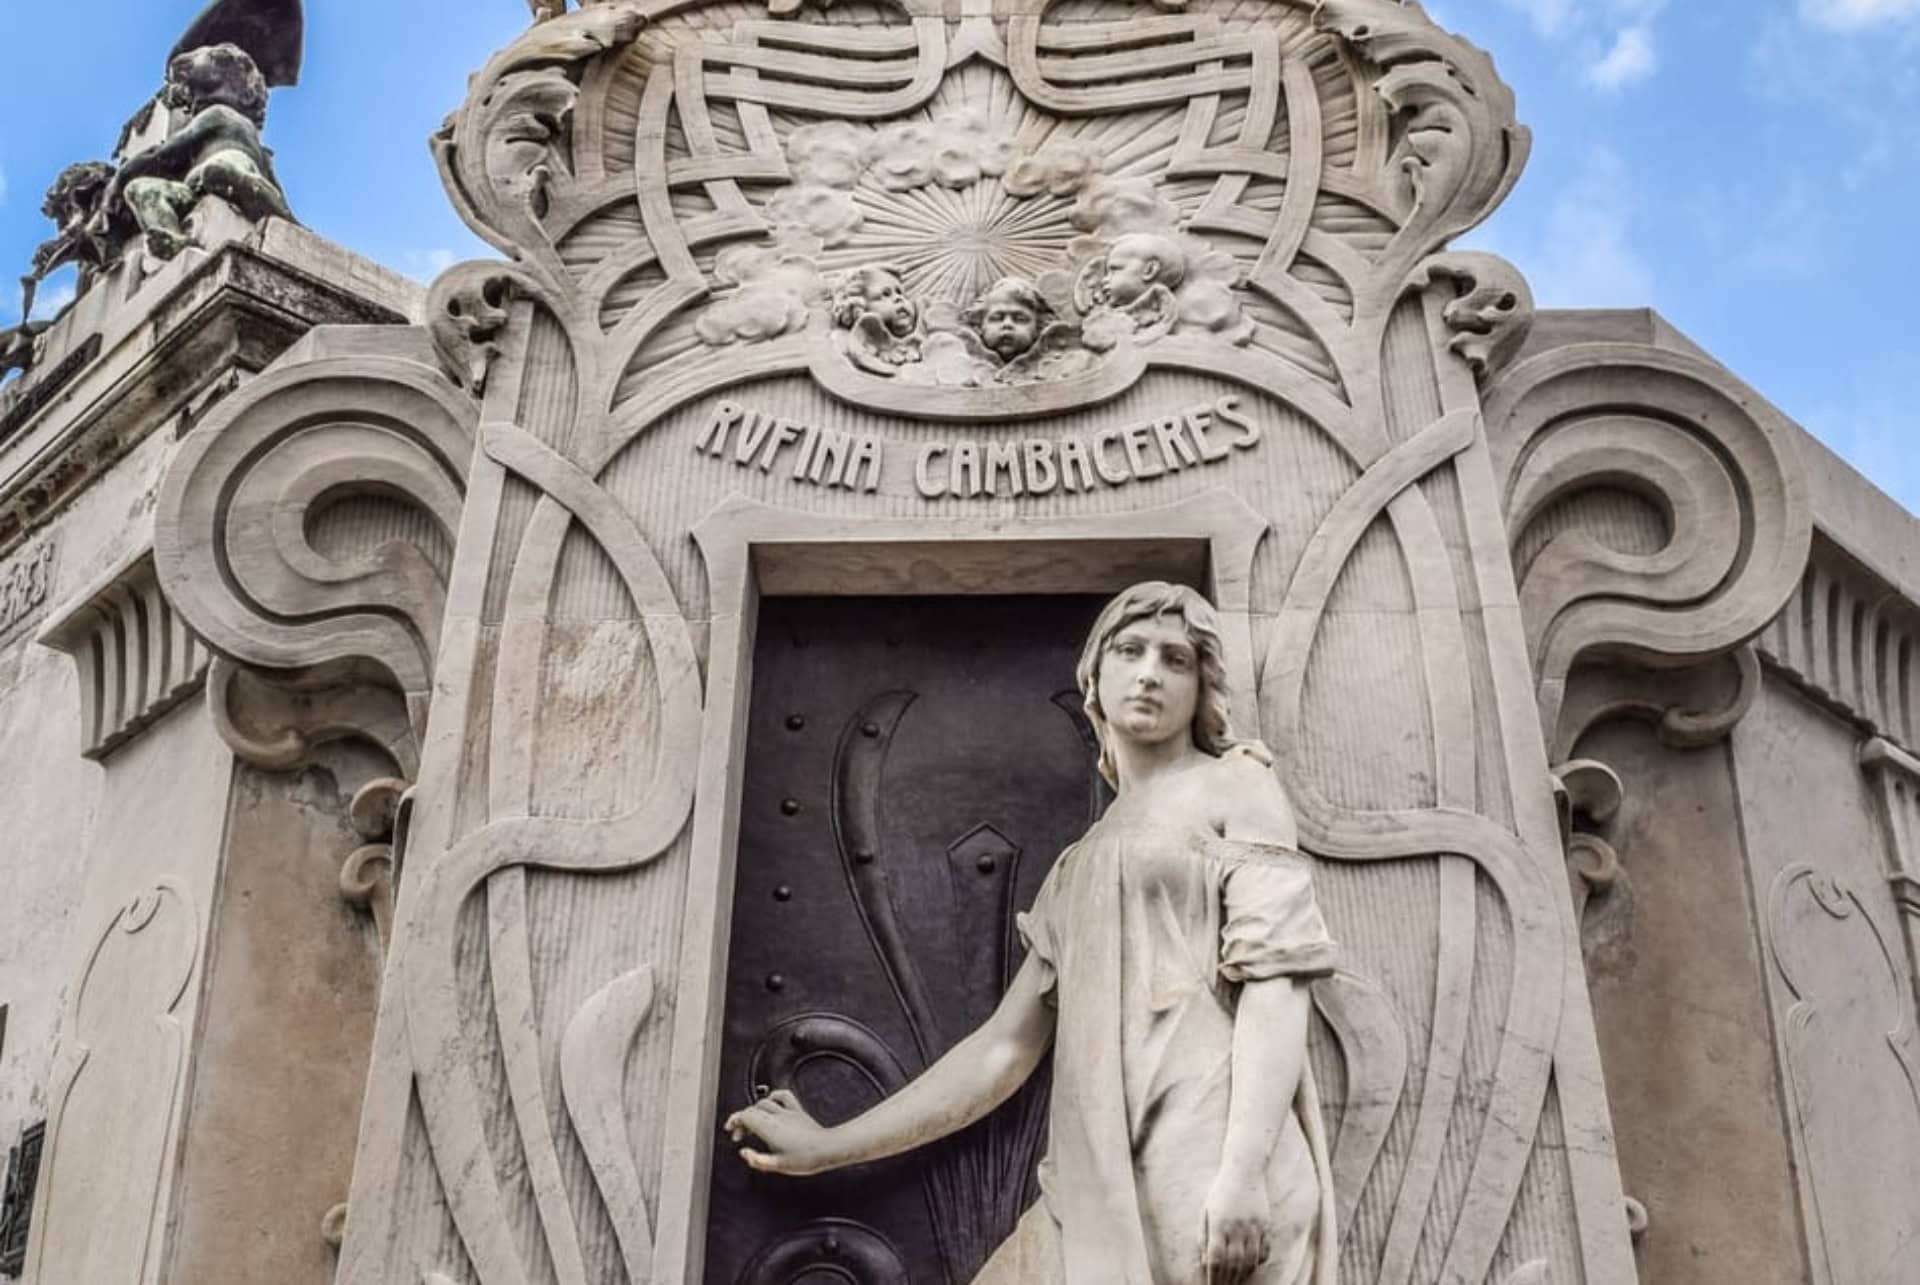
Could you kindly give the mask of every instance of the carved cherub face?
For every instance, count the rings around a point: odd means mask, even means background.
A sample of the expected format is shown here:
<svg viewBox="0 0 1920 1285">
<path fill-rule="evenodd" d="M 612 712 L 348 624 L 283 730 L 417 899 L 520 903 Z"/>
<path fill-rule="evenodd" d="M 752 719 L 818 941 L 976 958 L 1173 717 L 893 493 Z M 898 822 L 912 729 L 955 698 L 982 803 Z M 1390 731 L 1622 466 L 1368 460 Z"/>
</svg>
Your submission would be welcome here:
<svg viewBox="0 0 1920 1285">
<path fill-rule="evenodd" d="M 882 322 L 888 332 L 898 337 L 904 337 L 912 333 L 918 324 L 918 306 L 907 293 L 901 279 L 890 271 L 875 271 L 864 284 L 867 310 Z"/>
<path fill-rule="evenodd" d="M 1177 288 L 1185 274 L 1184 256 L 1170 238 L 1152 233 L 1134 233 L 1117 238 L 1108 250 L 1102 288 L 1107 302 L 1114 307 L 1126 308 L 1138 301 L 1155 285 Z"/>
<path fill-rule="evenodd" d="M 1020 278 L 1007 278 L 995 284 L 981 297 L 970 311 L 969 322 L 980 336 L 982 343 L 1003 362 L 1011 361 L 1031 350 L 1039 339 L 1040 332 L 1050 310 L 1036 287 Z"/>
<path fill-rule="evenodd" d="M 867 317 L 876 321 L 894 341 L 912 337 L 919 328 L 919 303 L 907 292 L 898 270 L 886 265 L 868 265 L 848 273 L 834 289 L 831 312 L 834 323 L 843 328 L 857 328 Z"/>
</svg>

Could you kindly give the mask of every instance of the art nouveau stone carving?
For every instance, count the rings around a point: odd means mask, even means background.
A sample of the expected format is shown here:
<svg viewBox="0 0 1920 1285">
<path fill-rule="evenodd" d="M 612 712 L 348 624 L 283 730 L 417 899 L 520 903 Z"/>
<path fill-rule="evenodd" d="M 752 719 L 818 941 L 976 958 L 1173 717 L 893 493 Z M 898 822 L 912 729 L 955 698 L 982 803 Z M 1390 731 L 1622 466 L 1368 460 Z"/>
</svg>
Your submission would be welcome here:
<svg viewBox="0 0 1920 1285">
<path fill-rule="evenodd" d="M 46 602 L 52 578 L 56 546 L 52 539 L 47 539 L 30 553 L 12 562 L 0 580 L 0 633 L 4 633 L 32 614 Z"/>
<path fill-rule="evenodd" d="M 1829 540 L 1816 536 L 1808 564 L 1783 609 L 1754 643 L 1761 657 L 1817 700 L 1881 736 L 1909 748 L 1920 742 L 1920 623 L 1900 592 Z"/>
<path fill-rule="evenodd" d="M 749 880 L 738 757 L 758 592 L 1112 590 L 1115 566 L 1212 582 L 1230 685 L 1294 804 L 1344 965 L 1317 989 L 1310 1052 L 1329 1145 L 1324 1183 L 1343 1230 L 1318 1267 L 1386 1285 L 1559 1274 L 1614 1285 L 1633 1270 L 1561 875 L 1560 835 L 1480 393 L 1525 329 L 1526 295 L 1508 269 L 1439 253 L 1511 188 L 1528 150 L 1508 92 L 1483 54 L 1386 0 L 1201 4 L 1162 13 L 1100 0 L 984 5 L 611 2 L 545 16 L 484 68 L 434 147 L 455 207 L 508 261 L 459 265 L 436 285 L 427 328 L 322 337 L 235 396 L 187 440 L 162 497 L 158 564 L 169 593 L 213 649 L 252 670 L 362 675 L 403 701 L 419 747 L 419 783 L 340 1277 L 346 1283 L 699 1280 L 719 1121 L 747 1104 L 714 1070 L 728 987 L 728 906 Z M 836 1243 L 855 1274 L 906 1261 L 887 1231 L 841 1217 L 746 1256 L 766 1280 Z M 1192 510 L 1249 517 L 1253 537 L 1194 539 Z"/>
<path fill-rule="evenodd" d="M 1560 725 L 1567 675 L 1581 659 L 1614 657 L 1664 669 L 1691 665 L 1734 650 L 1771 622 L 1800 579 L 1812 533 L 1808 501 L 1785 421 L 1749 391 L 1699 358 L 1649 346 L 1592 344 L 1557 348 L 1506 372 L 1489 389 L 1487 410 L 1538 680 L 1544 733 L 1564 754 L 1581 728 Z M 1685 727 L 1686 712 L 1675 710 L 1672 735 L 1712 739 L 1716 732 Z M 1747 661 L 1733 709 L 1750 699 L 1756 677 Z M 1731 724 L 1705 716 L 1721 736 Z"/>
<path fill-rule="evenodd" d="M 1882 737 L 1871 738 L 1861 747 L 1859 760 L 1872 781 L 1887 843 L 1888 865 L 1886 876 L 1896 908 L 1900 911 L 1912 977 L 1920 980 L 1920 759 Z"/>
<path fill-rule="evenodd" d="M 1771 962 L 1791 998 L 1779 1036 L 1788 1076 L 1796 1149 L 1810 1172 L 1802 1176 L 1818 1268 L 1827 1280 L 1871 1279 L 1902 1254 L 1900 1233 L 1883 1211 L 1831 1201 L 1859 1179 L 1849 1171 L 1854 1140 L 1889 1131 L 1910 1139 L 1920 1128 L 1920 1069 L 1916 1068 L 1914 997 L 1910 977 L 1891 930 L 1862 891 L 1805 863 L 1782 869 L 1767 891 L 1765 936 Z M 1878 1175 L 1896 1190 L 1909 1188 L 1918 1165 L 1902 1148 L 1897 1172 Z"/>
<path fill-rule="evenodd" d="M 43 630 L 40 641 L 72 656 L 78 671 L 83 755 L 100 759 L 172 708 L 199 692 L 209 658 L 205 649 L 161 592 L 150 553 L 142 553 L 96 586 Z"/>
<path fill-rule="evenodd" d="M 156 558 L 170 597 L 196 625 L 209 646 L 229 658 L 273 671 L 303 671 L 305 688 L 364 686 L 340 678 L 369 671 L 401 700 L 411 729 L 423 728 L 453 532 L 457 530 L 477 406 L 441 375 L 425 344 L 411 350 L 369 333 L 356 346 L 350 329 L 334 342 L 337 352 L 312 347 L 313 359 L 254 381 L 221 406 L 222 431 L 191 435 L 166 480 Z M 371 739 L 393 746 L 398 735 L 390 730 Z M 272 765 L 276 755 L 262 749 L 253 756 Z"/>
<path fill-rule="evenodd" d="M 1775 617 L 1805 566 L 1812 525 L 1805 484 L 1789 443 L 1790 427 L 1750 392 L 1698 357 L 1634 344 L 1577 344 L 1553 349 L 1496 374 L 1487 387 L 1487 410 L 1538 688 L 1543 733 L 1555 760 L 1572 759 L 1584 734 L 1610 719 L 1651 721 L 1666 744 L 1689 749 L 1723 741 L 1751 706 L 1760 688 L 1760 667 L 1748 640 Z M 1577 759 L 1558 771 L 1571 803 L 1566 850 L 1577 916 L 1628 875 L 1605 831 L 1620 802 L 1620 781 L 1606 765 Z M 1497 338 L 1502 300 L 1477 287 L 1458 302 L 1476 326 L 1459 337 L 1483 345 L 1462 355 L 1496 363 L 1512 351 Z"/>
<path fill-rule="evenodd" d="M 35 1280 L 89 1280 L 133 1265 L 144 1274 L 151 1256 L 149 1240 L 158 1203 L 170 1180 L 176 1089 L 185 1064 L 187 1033 L 175 1014 L 195 973 L 201 949 L 200 925 L 184 893 L 168 882 L 140 894 L 116 914 L 94 942 L 64 1018 L 50 1101 L 49 1136 L 36 1204 L 29 1270 Z M 115 1139 L 113 1147 L 63 1145 L 63 1131 L 80 1120 L 90 1135 Z"/>
</svg>

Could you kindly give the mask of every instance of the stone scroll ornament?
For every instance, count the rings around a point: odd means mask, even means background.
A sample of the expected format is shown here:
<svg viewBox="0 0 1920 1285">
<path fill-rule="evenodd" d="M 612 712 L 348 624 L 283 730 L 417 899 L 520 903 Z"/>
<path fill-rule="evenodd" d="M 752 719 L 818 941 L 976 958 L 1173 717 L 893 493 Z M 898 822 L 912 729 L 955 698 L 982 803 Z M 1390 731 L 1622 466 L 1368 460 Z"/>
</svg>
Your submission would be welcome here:
<svg viewBox="0 0 1920 1285">
<path fill-rule="evenodd" d="M 1634 713 L 1653 718 L 1669 741 L 1702 743 L 1728 731 L 1756 692 L 1757 666 L 1744 661 L 1734 701 L 1720 714 L 1677 707 L 1565 709 L 1568 676 L 1581 661 L 1612 658 L 1660 669 L 1689 667 L 1736 650 L 1777 616 L 1799 582 L 1807 561 L 1813 522 L 1787 421 L 1723 370 L 1693 355 L 1638 344 L 1592 343 L 1552 350 L 1501 373 L 1488 390 L 1486 411 L 1539 690 L 1542 728 L 1557 759 L 1565 756 L 1582 730 L 1608 714 Z"/>
<path fill-rule="evenodd" d="M 1760 666 L 1749 641 L 1779 615 L 1796 589 L 1809 555 L 1812 515 L 1787 422 L 1719 367 L 1689 354 L 1639 344 L 1590 342 L 1549 351 L 1503 371 L 1487 390 L 1487 414 L 1537 688 L 1541 727 L 1567 807 L 1569 879 L 1579 915 L 1629 875 L 1606 833 L 1622 802 L 1622 781 L 1607 765 L 1576 757 L 1581 736 L 1603 722 L 1625 718 L 1650 722 L 1664 743 L 1682 749 L 1712 744 L 1728 736 L 1759 694 Z M 1571 681 L 1578 666 L 1596 665 L 1579 682 Z M 1713 682 L 1716 665 L 1730 676 Z"/>
<path fill-rule="evenodd" d="M 392 744 L 396 701 L 418 748 L 419 782 L 339 1278 L 354 1285 L 442 1279 L 484 1285 L 682 1280 L 701 1201 L 662 1176 L 702 1172 L 664 1104 L 701 1071 L 676 961 L 705 701 L 696 618 L 702 583 L 684 536 L 657 516 L 688 488 L 685 449 L 613 482 L 682 410 L 752 381 L 797 383 L 850 413 L 980 433 L 1124 404 L 1164 379 L 1205 380 L 1297 413 L 1337 475 L 1256 610 L 1224 618 L 1249 726 L 1269 743 L 1321 868 L 1364 881 L 1415 870 L 1433 954 L 1413 995 L 1364 947 L 1316 990 L 1316 1063 L 1331 1086 L 1328 1169 L 1341 1279 L 1393 1285 L 1547 1279 L 1548 1266 L 1612 1285 L 1632 1277 L 1590 1031 L 1570 1017 L 1566 920 L 1549 799 L 1524 645 L 1494 605 L 1514 595 L 1489 475 L 1480 390 L 1516 352 L 1531 313 L 1524 282 L 1498 259 L 1442 252 L 1510 191 L 1529 150 L 1509 92 L 1483 53 L 1392 0 L 1039 0 L 987 3 L 618 0 L 536 6 L 530 30 L 486 64 L 432 146 L 454 207 L 505 258 L 457 265 L 434 283 L 423 328 L 318 334 L 189 435 L 162 495 L 158 563 L 171 600 L 244 678 L 232 723 L 284 755 L 357 723 Z M 1319 743 L 1332 624 L 1357 562 L 1386 547 L 1398 561 L 1410 633 L 1400 667 L 1417 690 L 1418 789 L 1387 803 L 1334 788 Z M 836 1245 L 884 1276 L 883 1249 L 837 1224 L 808 1225 L 801 1240 Z M 924 517 L 921 498 L 884 489 L 859 500 Z M 342 683 L 376 694 L 377 718 L 350 713 Z M 788 1279 L 784 1250 L 759 1259 L 755 1279 Z M 1519 1249 L 1554 1242 L 1552 1265 Z"/>
</svg>

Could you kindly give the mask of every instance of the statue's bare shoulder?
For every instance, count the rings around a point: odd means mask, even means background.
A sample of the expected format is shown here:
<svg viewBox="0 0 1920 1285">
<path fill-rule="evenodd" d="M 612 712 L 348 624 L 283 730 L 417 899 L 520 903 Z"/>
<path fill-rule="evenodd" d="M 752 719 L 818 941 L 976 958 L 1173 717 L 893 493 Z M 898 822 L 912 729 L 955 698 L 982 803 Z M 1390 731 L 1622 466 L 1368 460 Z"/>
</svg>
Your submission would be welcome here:
<svg viewBox="0 0 1920 1285">
<path fill-rule="evenodd" d="M 1243 742 L 1203 767 L 1208 812 L 1215 832 L 1227 838 L 1292 847 L 1298 846 L 1298 827 L 1291 799 L 1273 768 L 1273 754 L 1259 742 Z"/>
</svg>

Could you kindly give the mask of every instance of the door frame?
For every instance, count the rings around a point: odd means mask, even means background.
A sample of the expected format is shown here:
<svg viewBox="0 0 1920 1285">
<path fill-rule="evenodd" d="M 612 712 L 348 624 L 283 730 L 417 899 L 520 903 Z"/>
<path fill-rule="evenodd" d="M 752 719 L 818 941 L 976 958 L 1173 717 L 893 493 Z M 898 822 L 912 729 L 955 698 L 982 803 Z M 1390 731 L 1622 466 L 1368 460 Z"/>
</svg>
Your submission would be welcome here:
<svg viewBox="0 0 1920 1285">
<path fill-rule="evenodd" d="M 707 567 L 709 594 L 706 694 L 676 984 L 664 1145 L 655 1232 L 653 1282 L 696 1285 L 703 1269 L 722 1032 L 753 659 L 761 596 L 890 596 L 1112 594 L 1144 579 L 1175 580 L 1203 590 L 1219 611 L 1230 696 L 1251 733 L 1257 734 L 1251 602 L 1254 557 L 1269 525 L 1237 495 L 1219 488 L 1161 508 L 1066 518 L 997 516 L 879 519 L 809 513 L 776 507 L 735 494 L 716 506 L 691 532 Z"/>
</svg>

